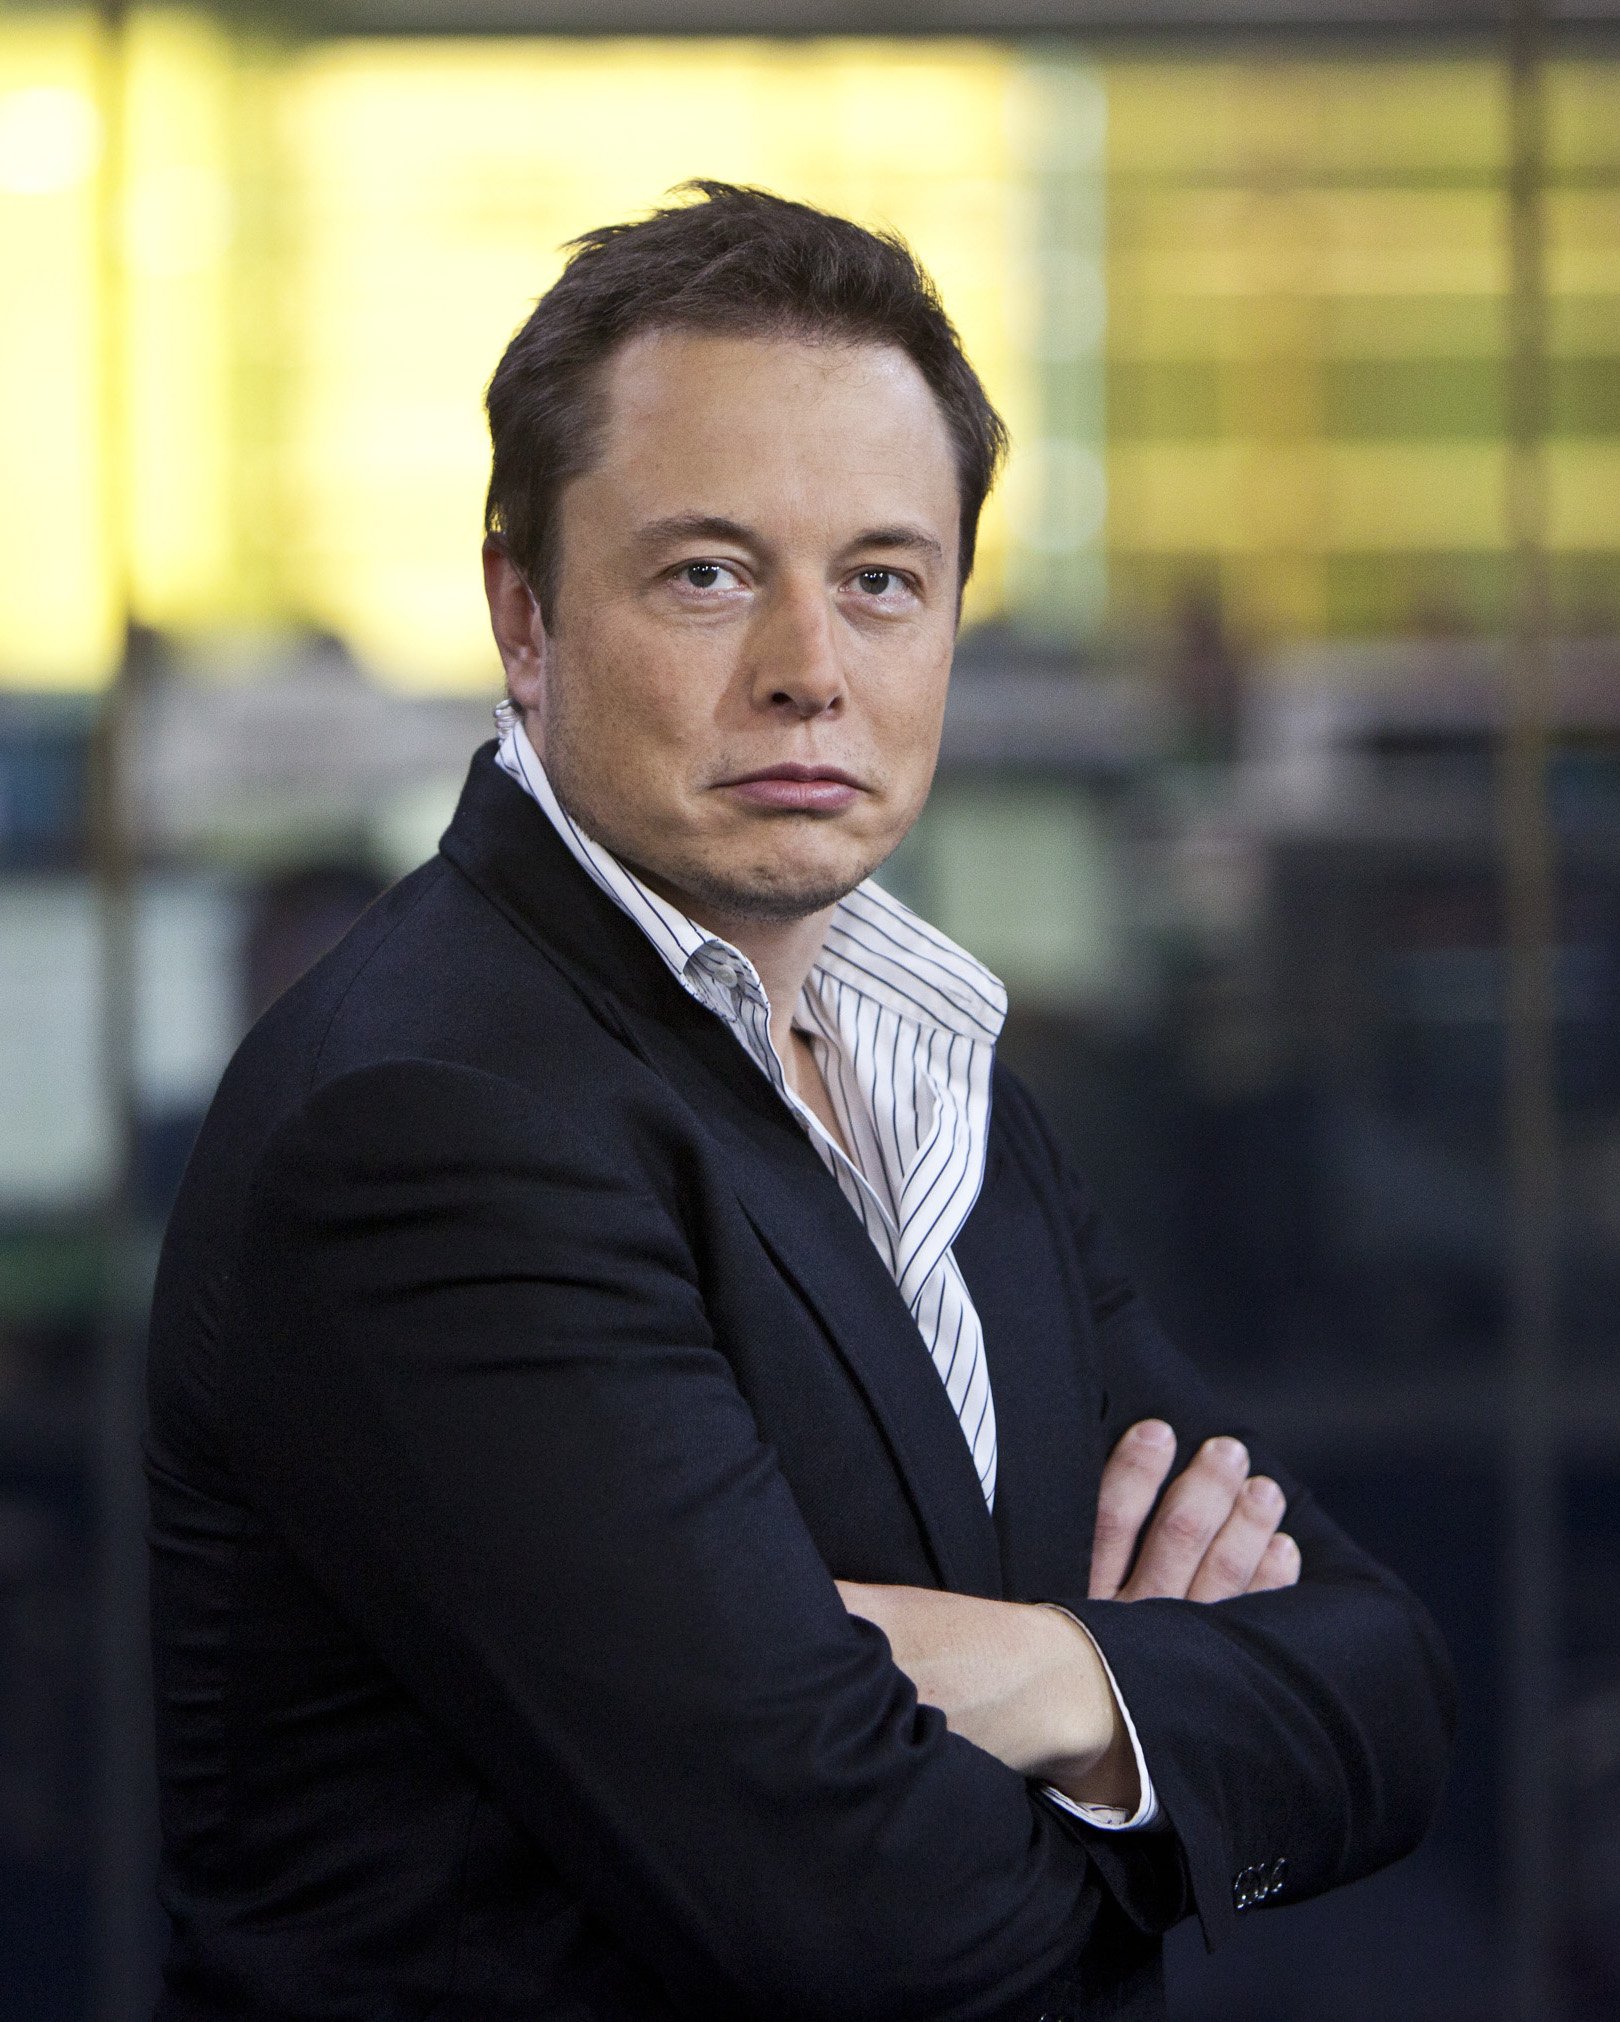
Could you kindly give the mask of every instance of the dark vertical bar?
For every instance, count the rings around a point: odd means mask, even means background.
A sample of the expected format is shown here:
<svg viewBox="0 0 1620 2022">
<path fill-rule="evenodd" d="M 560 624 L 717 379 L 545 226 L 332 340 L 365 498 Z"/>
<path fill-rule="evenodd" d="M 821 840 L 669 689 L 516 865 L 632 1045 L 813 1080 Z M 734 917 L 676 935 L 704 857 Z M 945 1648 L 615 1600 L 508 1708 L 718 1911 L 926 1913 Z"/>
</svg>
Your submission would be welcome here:
<svg viewBox="0 0 1620 2022">
<path fill-rule="evenodd" d="M 150 2008 L 154 1925 L 153 1809 L 144 1555 L 144 1501 L 139 1463 L 142 1422 L 142 1315 L 147 1266 L 135 1181 L 136 1075 L 136 866 L 127 791 L 131 695 L 128 423 L 123 223 L 127 184 L 127 23 L 123 0 L 104 0 L 99 10 L 99 101 L 103 138 L 99 185 L 101 424 L 106 451 L 104 544 L 124 646 L 97 721 L 92 757 L 91 860 L 100 898 L 103 1094 L 113 1125 L 114 1163 L 103 1208 L 103 1282 L 90 1466 L 95 1510 L 94 1616 L 94 1773 L 92 1779 L 90 2011 L 96 2022 L 133 2022 Z"/>
<path fill-rule="evenodd" d="M 1555 1883 L 1560 1793 L 1555 1733 L 1560 1569 L 1555 1401 L 1557 1384 L 1558 1156 L 1556 1009 L 1557 875 L 1547 793 L 1547 764 L 1553 666 L 1546 531 L 1545 12 L 1543 0 L 1507 0 L 1506 41 L 1510 156 L 1507 185 L 1509 248 L 1507 510 L 1513 587 L 1500 793 L 1507 956 L 1506 1125 L 1510 1209 L 1510 1320 L 1505 1355 L 1507 1542 L 1504 1607 L 1506 1751 L 1502 1822 L 1510 1953 L 1503 2009 L 1512 2022 L 1549 2022 L 1560 2013 Z"/>
</svg>

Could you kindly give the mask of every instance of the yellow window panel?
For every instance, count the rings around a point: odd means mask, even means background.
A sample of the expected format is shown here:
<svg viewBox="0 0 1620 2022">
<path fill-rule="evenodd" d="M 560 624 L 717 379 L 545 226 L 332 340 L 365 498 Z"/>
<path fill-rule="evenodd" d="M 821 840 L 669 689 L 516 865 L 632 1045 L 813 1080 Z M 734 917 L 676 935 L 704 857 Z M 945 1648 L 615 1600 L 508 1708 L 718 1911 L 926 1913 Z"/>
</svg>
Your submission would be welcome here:
<svg viewBox="0 0 1620 2022">
<path fill-rule="evenodd" d="M 694 173 L 756 183 L 904 232 L 929 267 L 1015 437 L 1006 487 L 988 507 L 968 613 L 1075 631 L 1094 621 L 1106 554 L 1138 559 L 1126 582 L 1217 557 L 1235 595 L 1267 624 L 1312 624 L 1332 555 L 1499 552 L 1503 469 L 1498 442 L 1333 441 L 1324 370 L 1335 359 L 1450 360 L 1460 373 L 1492 373 L 1503 348 L 1505 96 L 1499 64 L 1472 56 L 1087 59 L 1083 50 L 952 41 L 380 40 L 262 47 L 200 10 L 133 8 L 123 42 L 124 187 L 102 203 L 111 68 L 91 9 L 12 15 L 0 24 L 0 271 L 28 278 L 0 333 L 0 685 L 84 685 L 111 669 L 122 608 L 182 634 L 269 616 L 328 625 L 395 681 L 426 688 L 494 685 L 475 557 L 488 454 L 479 394 L 507 338 L 560 268 L 562 242 L 588 226 L 638 215 Z M 1550 69 L 1549 340 L 1555 355 L 1620 365 L 1620 63 L 1582 55 Z M 1214 375 L 1213 440 L 1104 441 L 1103 358 Z M 1574 439 L 1549 450 L 1553 545 L 1598 556 L 1619 550 L 1617 445 Z M 112 250 L 121 287 L 117 317 L 102 296 Z"/>
<path fill-rule="evenodd" d="M 1548 288 L 1553 295 L 1606 295 L 1620 299 L 1620 190 L 1612 188 L 1551 191 L 1546 201 Z M 1611 326 L 1611 346 L 1620 351 L 1620 323 Z"/>
<path fill-rule="evenodd" d="M 1613 360 L 1615 372 L 1620 373 L 1620 292 L 1595 294 L 1553 296 L 1548 305 L 1548 349 L 1554 357 L 1593 357 Z"/>
<path fill-rule="evenodd" d="M 1113 447 L 1109 457 L 1109 547 L 1145 554 L 1247 554 L 1500 548 L 1504 539 L 1502 501 L 1505 470 L 1502 446 L 1492 443 L 1287 445 L 1229 441 L 1212 444 L 1140 443 Z"/>
<path fill-rule="evenodd" d="M 1501 202 L 1493 193 L 1473 191 L 1303 190 L 1280 195 L 1228 188 L 1122 200 L 1115 210 L 1112 276 L 1123 306 L 1131 297 L 1264 295 L 1268 294 L 1441 296 L 1497 293 L 1507 282 Z"/>
<path fill-rule="evenodd" d="M 1499 359 L 1505 351 L 1506 334 L 1499 301 L 1491 295 L 1437 296 L 1419 293 L 1412 295 L 1346 296 L 1331 304 L 1325 331 L 1334 358 L 1403 360 L 1442 359 L 1477 364 Z"/>
<path fill-rule="evenodd" d="M 1334 179 L 1465 177 L 1494 182 L 1508 157 L 1507 105 L 1499 66 L 1487 59 L 1449 57 L 1423 61 L 1397 56 L 1373 61 L 1326 60 L 1317 90 L 1322 122 L 1319 159 L 1322 173 Z"/>
<path fill-rule="evenodd" d="M 1547 448 L 1549 546 L 1559 550 L 1613 552 L 1620 547 L 1620 440 L 1555 442 Z"/>
<path fill-rule="evenodd" d="M 357 642 L 388 675 L 410 685 L 490 685 L 494 666 L 474 559 L 488 455 L 478 396 L 507 338 L 561 266 L 560 243 L 591 226 L 641 214 L 693 174 L 756 183 L 900 228 L 935 275 L 992 394 L 1018 417 L 1021 366 L 1006 288 L 1009 151 L 1003 109 L 1010 54 L 978 45 L 502 42 L 335 43 L 304 54 L 287 76 L 281 136 L 297 175 L 291 203 L 298 265 L 290 280 L 299 320 L 288 389 L 293 477 L 283 538 L 299 559 L 297 590 L 305 610 Z M 978 606 L 994 602 L 1001 572 L 999 519 L 988 519 Z"/>
<path fill-rule="evenodd" d="M 1506 539 L 1504 512 L 1506 468 L 1504 448 L 1497 442 L 1434 442 L 1335 443 L 1328 452 L 1331 546 L 1342 552 L 1440 551 L 1502 548 Z"/>
<path fill-rule="evenodd" d="M 126 34 L 126 179 L 122 203 L 129 480 L 130 594 L 136 616 L 162 628 L 184 628 L 225 620 L 241 608 L 233 470 L 242 434 L 233 404 L 232 260 L 236 230 L 236 199 L 231 180 L 232 53 L 227 39 L 200 16 L 164 10 L 134 13 Z"/>
<path fill-rule="evenodd" d="M 1136 443 L 1111 445 L 1107 461 L 1107 543 L 1112 551 L 1157 555 L 1242 554 L 1268 551 L 1276 546 L 1280 529 L 1292 533 L 1294 545 L 1310 538 L 1300 520 L 1289 518 L 1289 510 L 1313 495 L 1315 457 L 1266 446 L 1226 441 L 1211 443 Z"/>
<path fill-rule="evenodd" d="M 1116 176 L 1180 185 L 1274 174 L 1292 164 L 1319 180 L 1397 175 L 1417 179 L 1440 172 L 1494 176 L 1505 157 L 1505 125 L 1498 67 L 1476 60 L 1301 61 L 1260 52 L 1242 59 L 1124 59 L 1104 65 L 1110 105 L 1109 171 Z"/>
<path fill-rule="evenodd" d="M 1547 90 L 1549 166 L 1554 179 L 1595 174 L 1620 181 L 1620 64 L 1609 58 L 1553 62 L 1547 69 Z"/>
<path fill-rule="evenodd" d="M 115 660 L 119 629 L 107 535 L 110 514 L 104 441 L 106 361 L 98 350 L 102 276 L 98 179 L 104 142 L 97 24 L 85 11 L 18 17 L 0 23 L 0 268 L 12 289 L 0 329 L 0 685 L 27 688 L 83 687 L 105 679 Z"/>
</svg>

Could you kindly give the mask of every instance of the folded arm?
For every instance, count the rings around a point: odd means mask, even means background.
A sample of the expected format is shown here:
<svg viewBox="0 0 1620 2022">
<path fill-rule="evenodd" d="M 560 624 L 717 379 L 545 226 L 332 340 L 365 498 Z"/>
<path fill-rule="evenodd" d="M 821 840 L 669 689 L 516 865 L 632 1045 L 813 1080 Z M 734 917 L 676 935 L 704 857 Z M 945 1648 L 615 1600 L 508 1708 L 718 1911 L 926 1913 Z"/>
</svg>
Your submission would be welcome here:
<svg viewBox="0 0 1620 2022">
<path fill-rule="evenodd" d="M 675 1199 L 626 1181 L 603 1117 L 562 1118 L 509 1083 L 464 1069 L 412 1064 L 357 1072 L 326 1088 L 274 1141 L 262 1166 L 233 1304 L 242 1343 L 227 1364 L 237 1463 L 252 1498 L 397 1679 L 602 1921 L 694 2012 L 873 2018 L 908 2013 L 967 2022 L 1004 2014 L 1080 1953 L 1105 1899 L 1094 1863 L 1013 1772 L 921 1705 L 878 1634 L 848 1614 L 710 1331 Z"/>
<path fill-rule="evenodd" d="M 1204 1935 L 1213 1944 L 1230 1929 L 1236 1911 L 1260 1900 L 1297 1900 L 1372 1872 L 1415 1847 L 1437 1807 L 1454 1728 L 1454 1682 L 1445 1650 L 1426 1612 L 1398 1580 L 1363 1552 L 1319 1508 L 1304 1486 L 1250 1443 L 1246 1465 L 1276 1483 L 1286 1503 L 1287 1536 L 1298 1551 L 1298 1580 L 1215 1600 L 1163 1597 L 1152 1586 L 1158 1562 L 1144 1550 L 1122 1586 L 1106 1592 L 1121 1565 L 1117 1549 L 1099 1584 L 1078 1567 L 1072 1595 L 1052 1594 L 1097 1638 L 1136 1724 L 1161 1806 L 1180 1841 Z M 1015 1080 L 1008 1076 L 997 1097 L 1017 1155 L 1055 1179 L 1087 1306 L 1085 1353 L 1101 1374 L 1103 1451 L 1115 1451 L 1128 1428 L 1150 1419 L 1172 1425 L 1182 1454 L 1236 1432 L 1194 1369 L 1169 1343 L 1127 1275 L 1094 1203 Z"/>
<path fill-rule="evenodd" d="M 1454 1697 L 1448 1660 L 1425 1613 L 1395 1579 L 1357 1549 L 1286 1474 L 1257 1472 L 1192 1367 L 1169 1345 L 1121 1268 L 1095 1206 L 1011 1077 L 997 1097 L 1026 1158 L 1044 1162 L 1061 1192 L 1088 1305 L 1088 1342 L 1103 1376 L 1105 1450 L 1090 1567 L 1076 1567 L 1073 1592 L 1033 1605 L 891 1587 L 840 1586 L 848 1607 L 884 1628 L 899 1663 L 956 1729 L 1024 1774 L 1082 1805 L 1134 1806 L 1137 1755 L 1125 1742 L 1127 1708 L 1161 1811 L 1177 1832 L 1205 1937 L 1216 1943 L 1239 1910 L 1265 1900 L 1295 1900 L 1373 1871 L 1416 1845 L 1433 1814 L 1451 1741 Z M 1152 1900 L 1134 1885 L 1145 1849 L 1092 1845 L 1123 1900 Z M 1175 1894 L 1162 1898 L 1161 1928 L 1181 1911 Z M 1071 1618 L 1066 1641 L 1051 1617 Z M 1192 1458 L 1172 1479 L 1177 1451 Z"/>
<path fill-rule="evenodd" d="M 931 1590 L 838 1582 L 850 1611 L 884 1629 L 898 1665 L 913 1679 L 922 1700 L 943 1710 L 952 1729 L 1077 1805 L 1131 1815 L 1142 1809 L 1142 1779 L 1126 1709 L 1093 1636 L 1067 1609 L 1052 1604 L 1007 1602 Z M 1164 1420 L 1148 1419 L 1127 1429 L 1101 1472 L 1089 1582 L 1091 1599 L 1167 1598 L 1209 1602 L 1290 1586 L 1299 1578 L 1299 1547 L 1279 1527 L 1286 1504 L 1281 1488 L 1268 1477 L 1249 1475 L 1247 1449 L 1235 1438 L 1208 1439 L 1166 1489 L 1176 1450 L 1175 1432 Z"/>
</svg>

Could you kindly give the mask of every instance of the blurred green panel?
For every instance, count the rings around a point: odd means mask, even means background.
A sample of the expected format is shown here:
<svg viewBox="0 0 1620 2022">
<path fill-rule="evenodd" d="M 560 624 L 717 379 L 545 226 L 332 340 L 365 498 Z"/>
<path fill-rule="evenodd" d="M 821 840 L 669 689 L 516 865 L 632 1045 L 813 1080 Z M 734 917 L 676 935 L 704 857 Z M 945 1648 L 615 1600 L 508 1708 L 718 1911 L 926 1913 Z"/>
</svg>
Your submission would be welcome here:
<svg viewBox="0 0 1620 2022">
<path fill-rule="evenodd" d="M 1550 588 L 1556 626 L 1572 636 L 1612 638 L 1620 634 L 1620 571 L 1611 550 L 1555 554 L 1549 561 Z"/>
<path fill-rule="evenodd" d="M 1222 377 L 1220 365 L 1209 359 L 1154 359 L 1116 358 L 1109 363 L 1106 378 L 1106 399 L 1111 433 L 1118 437 L 1212 439 L 1222 431 Z"/>
<path fill-rule="evenodd" d="M 1510 617 L 1511 578 L 1504 556 L 1476 551 L 1445 554 L 1366 554 L 1330 556 L 1325 564 L 1328 630 L 1333 634 L 1356 636 L 1485 636 L 1504 630 Z M 1610 553 L 1587 551 L 1549 556 L 1549 585 L 1556 628 L 1575 637 L 1611 637 L 1620 631 L 1620 576 Z"/>
<path fill-rule="evenodd" d="M 1200 600 L 1219 594 L 1225 579 L 1221 556 L 1191 550 L 1172 555 L 1119 552 L 1110 559 L 1110 591 L 1116 608 L 1130 613 L 1140 622 L 1152 628 L 1174 620 Z"/>
<path fill-rule="evenodd" d="M 1488 295 L 1342 295 L 1324 305 L 1324 334 L 1329 352 L 1340 357 L 1384 358 L 1421 357 L 1449 360 L 1501 358 L 1505 350 L 1505 328 L 1499 299 Z"/>
<path fill-rule="evenodd" d="M 1548 76 L 1548 153 L 1553 176 L 1571 181 L 1593 176 L 1612 182 L 1620 178 L 1620 62 L 1568 60 L 1551 64 Z"/>
<path fill-rule="evenodd" d="M 1474 551 L 1436 554 L 1370 553 L 1331 555 L 1323 563 L 1326 627 L 1330 634 L 1370 636 L 1407 635 L 1472 635 L 1500 631 L 1508 620 L 1511 588 L 1510 572 L 1502 555 Z"/>
<path fill-rule="evenodd" d="M 91 1320 L 100 1309 L 106 1292 L 106 1266 L 101 1235 L 92 1229 L 65 1227 L 48 1231 L 8 1231 L 0 1242 L 0 1323 L 24 1326 L 49 1325 Z"/>
<path fill-rule="evenodd" d="M 1620 435 L 1620 359 L 1612 355 L 1605 357 L 1569 357 L 1553 360 L 1549 375 L 1549 421 L 1553 433 L 1575 435 Z"/>
<path fill-rule="evenodd" d="M 1023 1003 L 1051 1001 L 1072 1005 L 1107 1001 L 1128 984 L 1126 905 L 1117 834 L 1110 823 L 1067 785 L 974 783 L 949 779 L 940 781 L 917 831 L 917 868 L 927 893 L 927 910 L 949 935 L 975 950 Z"/>
<path fill-rule="evenodd" d="M 1385 438 L 1482 437 L 1499 435 L 1505 423 L 1505 382 L 1500 370 L 1480 361 L 1423 358 L 1333 359 L 1323 367 L 1324 417 L 1328 432 L 1348 438 Z"/>
<path fill-rule="evenodd" d="M 1548 345 L 1552 356 L 1605 356 L 1610 370 L 1620 369 L 1620 291 L 1610 293 L 1574 293 L 1555 298 L 1548 306 Z"/>
</svg>

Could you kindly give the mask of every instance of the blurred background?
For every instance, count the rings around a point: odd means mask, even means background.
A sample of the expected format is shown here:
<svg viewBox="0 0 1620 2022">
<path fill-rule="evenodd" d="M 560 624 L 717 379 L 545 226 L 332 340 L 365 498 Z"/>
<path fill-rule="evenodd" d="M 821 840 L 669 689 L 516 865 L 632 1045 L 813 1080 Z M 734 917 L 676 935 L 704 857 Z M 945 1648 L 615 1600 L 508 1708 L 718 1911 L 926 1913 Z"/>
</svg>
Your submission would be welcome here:
<svg viewBox="0 0 1620 2022">
<path fill-rule="evenodd" d="M 1463 1675 L 1462 1747 L 1442 1822 L 1411 1862 L 1327 1901 L 1250 1919 L 1214 1962 L 1185 1931 L 1173 1943 L 1173 2013 L 1258 2022 L 1620 2014 L 1620 380 L 1620 5 L 1238 0 L 577 0 L 246 0 L 230 6 L 8 7 L 0 26 L 0 2017 L 131 2022 L 147 2011 L 157 1951 L 139 1444 L 143 1305 L 165 1212 L 218 1071 L 249 1020 L 436 839 L 500 686 L 475 565 L 486 458 L 480 389 L 573 232 L 641 212 L 690 175 L 746 180 L 902 230 L 932 270 L 1018 445 L 984 531 L 935 800 L 885 878 L 1008 979 L 1006 1044 L 1090 1172 L 1171 1329 L 1359 1536 L 1401 1571 L 1439 1615 Z"/>
</svg>

